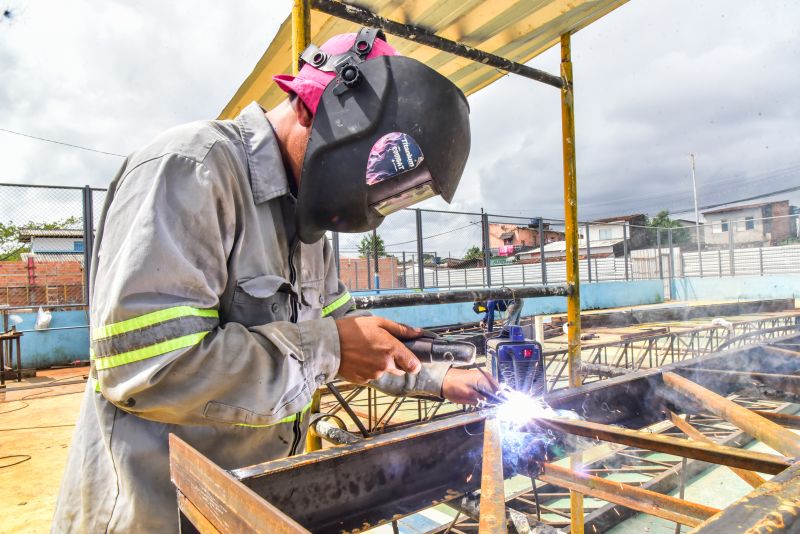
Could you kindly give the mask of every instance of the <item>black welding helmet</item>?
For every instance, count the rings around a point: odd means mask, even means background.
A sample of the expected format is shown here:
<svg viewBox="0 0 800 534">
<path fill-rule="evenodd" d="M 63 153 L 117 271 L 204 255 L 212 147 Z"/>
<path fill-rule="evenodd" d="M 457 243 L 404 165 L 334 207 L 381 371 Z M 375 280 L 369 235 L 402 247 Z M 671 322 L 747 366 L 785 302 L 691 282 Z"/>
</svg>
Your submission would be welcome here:
<svg viewBox="0 0 800 534">
<path fill-rule="evenodd" d="M 377 228 L 387 215 L 438 194 L 451 202 L 465 166 L 470 147 L 469 107 L 465 95 L 448 79 L 417 60 L 400 56 L 380 56 L 365 60 L 378 31 L 364 28 L 357 36 L 352 49 L 344 54 L 330 56 L 311 45 L 300 58 L 321 70 L 332 69 L 337 75 L 325 88 L 316 110 L 302 168 L 298 197 L 298 236 L 305 243 L 317 242 L 327 231 L 348 232 L 364 232 Z"/>
</svg>

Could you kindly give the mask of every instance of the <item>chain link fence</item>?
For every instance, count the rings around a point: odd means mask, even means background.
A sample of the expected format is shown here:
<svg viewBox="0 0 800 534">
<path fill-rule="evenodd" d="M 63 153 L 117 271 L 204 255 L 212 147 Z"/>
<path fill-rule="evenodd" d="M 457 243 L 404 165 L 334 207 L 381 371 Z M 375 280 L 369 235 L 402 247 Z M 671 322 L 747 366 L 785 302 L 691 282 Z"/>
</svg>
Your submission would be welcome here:
<svg viewBox="0 0 800 534">
<path fill-rule="evenodd" d="M 445 290 L 479 287 L 562 284 L 566 282 L 566 227 L 561 220 L 470 212 L 405 209 L 389 217 L 376 231 L 357 234 L 330 234 L 341 280 L 353 291 L 439 288 Z M 733 208 L 707 214 L 708 223 L 697 225 L 690 221 L 670 221 L 671 228 L 653 226 L 643 214 L 579 224 L 578 257 L 581 283 L 593 282 L 662 279 L 668 296 L 671 280 L 681 277 L 725 277 L 730 276 L 800 274 L 800 227 L 797 210 L 783 201 L 746 208 Z M 102 189 L 72 187 L 0 184 L 0 307 L 83 305 L 87 300 L 84 265 L 107 192 Z"/>
<path fill-rule="evenodd" d="M 87 300 L 84 263 L 91 244 L 85 240 L 87 228 L 94 228 L 90 221 L 97 221 L 105 194 L 103 190 L 75 187 L 0 184 L 0 287 L 0 306 L 8 308 L 44 306 L 57 306 L 84 305 Z M 88 198 L 96 199 L 89 222 L 84 214 L 93 206 Z"/>
</svg>

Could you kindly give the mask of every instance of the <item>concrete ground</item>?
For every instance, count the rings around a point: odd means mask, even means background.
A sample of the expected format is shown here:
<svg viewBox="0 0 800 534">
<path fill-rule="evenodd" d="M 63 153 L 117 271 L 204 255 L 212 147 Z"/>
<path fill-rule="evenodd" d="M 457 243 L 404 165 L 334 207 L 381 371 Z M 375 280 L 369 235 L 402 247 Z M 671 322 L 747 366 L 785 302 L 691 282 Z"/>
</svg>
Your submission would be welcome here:
<svg viewBox="0 0 800 534">
<path fill-rule="evenodd" d="M 0 489 L 0 518 L 0 533 L 42 533 L 49 532 L 56 499 L 85 383 L 63 385 L 87 376 L 88 367 L 39 372 L 37 377 L 25 380 L 21 383 L 9 382 L 6 390 L 0 390 Z M 19 389 L 31 386 L 44 386 L 33 389 Z"/>
</svg>

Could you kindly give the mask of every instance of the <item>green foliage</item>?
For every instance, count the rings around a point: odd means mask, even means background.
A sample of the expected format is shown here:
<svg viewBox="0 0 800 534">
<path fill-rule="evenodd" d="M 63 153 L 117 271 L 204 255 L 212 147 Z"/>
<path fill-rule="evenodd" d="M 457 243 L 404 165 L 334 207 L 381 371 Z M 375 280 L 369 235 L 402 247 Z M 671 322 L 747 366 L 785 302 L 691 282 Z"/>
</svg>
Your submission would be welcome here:
<svg viewBox="0 0 800 534">
<path fill-rule="evenodd" d="M 30 248 L 30 243 L 22 244 L 18 239 L 21 230 L 28 229 L 51 230 L 82 228 L 82 219 L 79 217 L 69 217 L 65 219 L 47 223 L 42 223 L 30 221 L 22 225 L 17 225 L 11 222 L 5 223 L 0 222 L 0 261 L 15 261 L 20 259 L 23 253 L 29 252 Z"/>
<path fill-rule="evenodd" d="M 688 227 L 684 227 L 677 221 L 670 219 L 668 210 L 662 210 L 656 214 L 654 218 L 648 218 L 647 224 L 648 228 L 647 232 L 649 245 L 654 245 L 657 241 L 656 233 L 658 229 L 673 229 L 672 236 L 673 244 L 677 245 L 690 242 L 691 238 Z M 662 233 L 662 245 L 665 244 L 665 235 Z"/>
<path fill-rule="evenodd" d="M 473 246 L 468 249 L 463 258 L 465 260 L 477 260 L 482 259 L 484 255 L 482 250 L 477 246 Z"/>
<path fill-rule="evenodd" d="M 377 248 L 378 257 L 386 257 L 387 255 L 385 251 L 385 244 L 382 238 L 379 234 L 373 234 L 371 233 L 363 236 L 361 241 L 360 241 L 358 250 L 361 257 L 374 257 L 376 249 Z"/>
</svg>

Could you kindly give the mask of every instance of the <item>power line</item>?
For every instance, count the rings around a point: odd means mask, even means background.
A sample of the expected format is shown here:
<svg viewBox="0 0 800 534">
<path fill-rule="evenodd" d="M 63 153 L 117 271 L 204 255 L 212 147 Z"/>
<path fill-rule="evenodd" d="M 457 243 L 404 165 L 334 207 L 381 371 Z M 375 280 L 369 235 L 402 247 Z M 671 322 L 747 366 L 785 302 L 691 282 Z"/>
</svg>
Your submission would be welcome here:
<svg viewBox="0 0 800 534">
<path fill-rule="evenodd" d="M 119 154 L 100 150 L 74 144 L 65 142 L 36 136 L 3 128 L 0 128 L 0 131 L 32 139 L 61 145 L 69 147 L 116 157 L 125 158 L 126 156 Z"/>
</svg>

